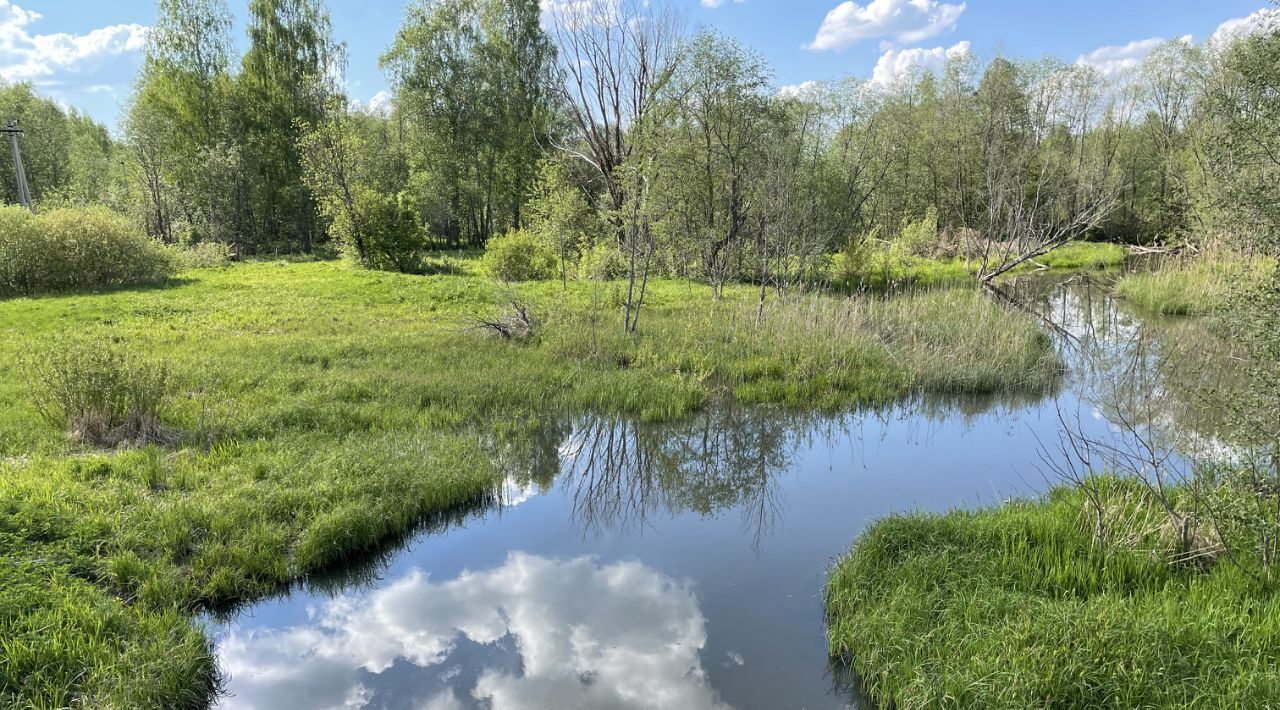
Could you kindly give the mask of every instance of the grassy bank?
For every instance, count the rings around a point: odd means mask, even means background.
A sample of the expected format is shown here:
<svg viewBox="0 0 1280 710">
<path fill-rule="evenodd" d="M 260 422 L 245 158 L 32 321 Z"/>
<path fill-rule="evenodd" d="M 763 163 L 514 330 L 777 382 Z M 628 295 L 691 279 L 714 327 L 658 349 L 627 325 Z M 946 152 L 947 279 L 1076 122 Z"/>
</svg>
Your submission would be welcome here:
<svg viewBox="0 0 1280 710">
<path fill-rule="evenodd" d="M 865 256 L 865 264 L 854 273 L 846 266 L 847 254 L 837 254 L 832 265 L 832 281 L 843 288 L 856 291 L 863 289 L 882 290 L 907 286 L 922 287 L 955 286 L 972 284 L 981 266 L 980 260 L 968 258 L 923 257 L 897 253 L 890 247 Z M 1097 270 L 1117 267 L 1123 264 L 1129 255 L 1124 246 L 1108 243 L 1072 242 L 1014 269 L 1009 275 L 1025 274 L 1043 271 L 1064 271 Z"/>
<path fill-rule="evenodd" d="M 199 707 L 217 684 L 210 646 L 191 619 L 201 610 L 262 596 L 405 532 L 431 514 L 486 499 L 499 478 L 487 449 L 495 431 L 520 427 L 551 412 L 599 411 L 653 419 L 680 417 L 719 397 L 835 408 L 888 400 L 918 389 L 946 392 L 1044 389 L 1057 379 L 1057 357 L 1033 320 L 1003 309 L 972 290 L 953 290 L 885 300 L 814 297 L 769 306 L 758 320 L 754 288 L 731 288 L 720 301 L 704 286 L 677 280 L 655 282 L 637 339 L 620 335 L 623 283 L 531 283 L 509 289 L 477 275 L 473 257 L 438 260 L 439 275 L 426 277 L 359 271 L 337 263 L 250 263 L 185 273 L 171 285 L 0 301 L 0 529 L 0 705 L 7 707 Z M 177 434 L 174 445 L 105 450 L 72 443 L 64 430 L 41 419 L 19 363 L 23 357 L 49 358 L 51 345 L 64 337 L 121 346 L 166 365 L 172 386 L 164 423 Z M 533 305 L 535 334 L 526 340 L 505 340 L 472 327 L 473 316 L 498 314 L 509 295 Z"/>
<path fill-rule="evenodd" d="M 874 524 L 832 570 L 825 593 L 831 652 L 848 657 L 874 697 L 895 707 L 1127 707 L 1206 708 L 1273 707 L 1280 702 L 1280 674 L 1272 661 L 1280 636 L 1280 597 L 1248 568 L 1219 562 L 1208 569 L 1170 562 L 1170 537 L 1151 512 L 1157 508 L 1137 484 L 1113 482 L 1107 491 L 1130 538 L 1105 553 L 1094 543 L 1085 497 L 1073 489 L 1057 489 L 1043 501 L 1011 503 L 988 511 L 893 517 Z"/>
<path fill-rule="evenodd" d="M 1203 315 L 1218 312 L 1225 306 L 1235 290 L 1260 283 L 1276 265 L 1268 260 L 1247 260 L 1242 258 L 1213 256 L 1177 261 L 1155 271 L 1133 273 L 1125 276 L 1116 286 L 1116 293 L 1146 310 L 1165 315 Z"/>
</svg>

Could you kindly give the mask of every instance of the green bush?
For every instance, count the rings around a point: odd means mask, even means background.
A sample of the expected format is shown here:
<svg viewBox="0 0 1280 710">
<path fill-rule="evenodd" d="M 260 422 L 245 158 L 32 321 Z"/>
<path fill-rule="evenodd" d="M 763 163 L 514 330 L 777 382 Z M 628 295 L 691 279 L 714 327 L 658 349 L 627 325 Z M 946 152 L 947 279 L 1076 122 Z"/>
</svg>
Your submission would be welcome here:
<svg viewBox="0 0 1280 710">
<path fill-rule="evenodd" d="M 912 222 L 904 222 L 902 230 L 893 241 L 892 250 L 903 256 L 932 257 L 937 253 L 940 245 L 937 210 L 931 206 L 922 219 Z"/>
<path fill-rule="evenodd" d="M 184 268 L 190 269 L 205 268 L 214 268 L 228 265 L 231 260 L 231 246 L 225 243 L 212 241 L 204 241 L 185 247 L 175 249 L 174 254 L 179 264 Z"/>
<path fill-rule="evenodd" d="M 558 272 L 558 258 L 555 250 L 543 240 L 531 232 L 518 229 L 490 239 L 483 259 L 486 270 L 497 279 L 504 281 L 523 281 L 542 280 L 554 278 Z"/>
<path fill-rule="evenodd" d="M 601 243 L 584 252 L 579 263 L 578 272 L 581 278 L 598 281 L 609 281 L 623 278 L 627 276 L 629 268 L 627 257 L 620 248 L 613 244 Z"/>
<path fill-rule="evenodd" d="M 423 271 L 427 241 L 427 231 L 409 200 L 403 195 L 387 195 L 368 189 L 359 189 L 354 193 L 351 208 L 335 209 L 329 233 L 342 255 L 365 268 L 418 274 Z"/>
<path fill-rule="evenodd" d="M 34 215 L 19 206 L 0 207 L 0 295 L 31 294 L 82 288 L 98 288 L 163 279 L 173 274 L 177 266 L 172 255 L 123 216 L 104 207 L 84 207 L 62 208 Z"/>
<path fill-rule="evenodd" d="M 162 423 L 162 411 L 169 394 L 169 372 L 164 366 L 136 355 L 119 343 L 107 338 L 92 338 L 78 341 L 65 341 L 27 360 L 26 369 L 37 408 L 50 423 L 64 427 L 74 440 L 94 445 L 139 444 L 163 442 L 171 438 Z"/>
</svg>

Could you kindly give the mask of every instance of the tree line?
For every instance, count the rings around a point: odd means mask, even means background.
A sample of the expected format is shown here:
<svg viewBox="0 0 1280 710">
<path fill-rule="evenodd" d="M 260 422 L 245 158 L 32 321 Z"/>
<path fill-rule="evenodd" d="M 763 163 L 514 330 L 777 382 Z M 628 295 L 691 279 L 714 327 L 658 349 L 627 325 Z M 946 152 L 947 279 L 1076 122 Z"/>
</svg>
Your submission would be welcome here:
<svg viewBox="0 0 1280 710">
<path fill-rule="evenodd" d="M 989 278 L 1074 237 L 1163 244 L 1214 231 L 1262 230 L 1270 201 L 1275 98 L 1264 91 L 1249 95 L 1247 83 L 1275 67 L 1249 59 L 1275 32 L 1235 42 L 1166 41 L 1133 70 L 1110 76 L 1086 64 L 953 54 L 941 69 L 912 71 L 889 82 L 852 78 L 780 90 L 762 55 L 711 30 L 689 32 L 671 6 L 640 0 L 589 0 L 541 5 L 537 0 L 419 0 L 408 7 L 399 33 L 380 61 L 395 95 L 390 107 L 352 106 L 341 87 L 346 55 L 321 0 L 250 0 L 246 50 L 235 57 L 230 11 L 223 0 L 163 0 L 118 142 L 91 121 L 36 98 L 25 84 L 5 88 L 0 102 L 24 103 L 36 197 L 104 201 L 132 214 L 152 236 L 167 242 L 221 241 L 251 253 L 337 249 L 372 267 L 414 272 L 427 249 L 481 247 L 517 229 L 532 234 L 555 255 L 561 277 L 587 261 L 631 276 L 637 302 L 649 273 L 681 274 L 711 281 L 747 280 L 786 289 L 811 280 L 832 252 L 903 239 L 914 252 L 969 255 Z"/>
</svg>

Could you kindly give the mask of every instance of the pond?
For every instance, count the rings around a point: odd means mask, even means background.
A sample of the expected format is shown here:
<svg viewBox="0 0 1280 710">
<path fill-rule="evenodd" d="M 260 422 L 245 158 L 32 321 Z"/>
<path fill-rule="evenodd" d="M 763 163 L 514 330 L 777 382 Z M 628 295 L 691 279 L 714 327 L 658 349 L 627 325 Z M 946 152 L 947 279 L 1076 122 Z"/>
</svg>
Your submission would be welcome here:
<svg viewBox="0 0 1280 710">
<path fill-rule="evenodd" d="M 1059 389 L 1036 397 L 924 398 L 878 410 L 824 416 L 724 404 L 683 422 L 659 425 L 586 417 L 538 422 L 531 433 L 488 442 L 509 478 L 494 500 L 436 523 L 399 545 L 331 578 L 313 580 L 285 596 L 255 604 L 228 621 L 210 622 L 227 684 L 226 708 L 869 708 L 853 677 L 827 656 L 821 595 L 828 566 L 868 524 L 888 514 L 990 504 L 1043 491 L 1055 483 L 1064 425 L 1101 437 L 1121 435 L 1127 423 L 1125 397 L 1136 391 L 1170 396 L 1163 343 L 1188 338 L 1166 322 L 1147 321 L 1108 298 L 1109 286 L 1079 278 L 1019 287 L 1018 301 L 1047 319 L 1069 368 Z M 1194 408 L 1163 401 L 1157 411 L 1188 435 L 1196 432 Z M 1219 446 L 1208 428 L 1187 440 L 1202 446 Z"/>
</svg>

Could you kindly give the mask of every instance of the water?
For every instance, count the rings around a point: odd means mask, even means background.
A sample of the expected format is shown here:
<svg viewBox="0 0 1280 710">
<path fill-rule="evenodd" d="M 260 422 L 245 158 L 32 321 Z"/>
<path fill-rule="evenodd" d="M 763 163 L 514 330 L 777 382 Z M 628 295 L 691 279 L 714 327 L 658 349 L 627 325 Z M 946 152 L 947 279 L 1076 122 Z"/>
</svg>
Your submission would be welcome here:
<svg viewBox="0 0 1280 710">
<path fill-rule="evenodd" d="M 1061 328 L 1055 334 L 1070 366 L 1061 390 L 1038 397 L 924 399 L 873 412 L 820 416 L 724 405 L 684 422 L 657 426 L 589 418 L 544 423 L 532 435 L 493 443 L 494 454 L 510 474 L 500 503 L 479 507 L 343 574 L 256 605 L 212 629 L 227 684 L 226 708 L 815 708 L 870 707 L 847 672 L 827 658 L 821 598 L 827 567 L 869 523 L 890 513 L 988 504 L 1044 491 L 1056 480 L 1052 462 L 1065 422 L 1101 438 L 1124 430 L 1121 394 L 1159 392 L 1165 324 L 1145 322 L 1105 297 L 1106 289 L 1078 283 L 1034 286 L 1019 298 Z M 1188 422 L 1187 407 L 1161 406 L 1161 416 Z"/>
</svg>

